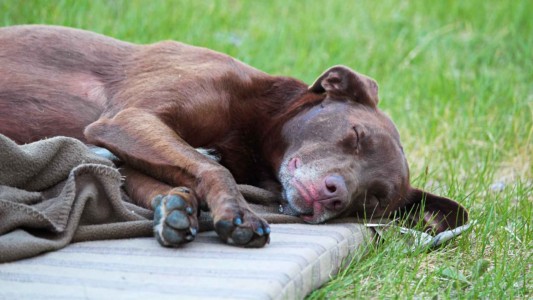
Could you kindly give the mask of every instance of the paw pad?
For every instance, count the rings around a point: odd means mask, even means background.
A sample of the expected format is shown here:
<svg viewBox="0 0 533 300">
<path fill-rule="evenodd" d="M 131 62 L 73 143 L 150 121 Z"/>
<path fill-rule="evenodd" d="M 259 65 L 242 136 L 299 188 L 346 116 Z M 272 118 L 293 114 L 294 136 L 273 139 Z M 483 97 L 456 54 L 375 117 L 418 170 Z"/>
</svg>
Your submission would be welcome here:
<svg viewBox="0 0 533 300">
<path fill-rule="evenodd" d="M 178 195 L 169 195 L 165 196 L 159 195 L 152 200 L 152 206 L 154 210 L 154 234 L 156 238 L 161 245 L 171 247 L 180 245 L 192 241 L 195 237 L 198 231 L 197 227 L 198 223 L 195 215 L 194 214 L 194 208 L 182 197 Z M 184 191 L 179 191 L 187 194 Z"/>
<path fill-rule="evenodd" d="M 241 213 L 241 214 L 246 216 L 244 218 L 238 217 L 228 220 L 220 220 L 215 223 L 215 229 L 221 239 L 229 244 L 246 247 L 263 247 L 269 240 L 270 228 L 266 222 L 251 212 Z"/>
</svg>

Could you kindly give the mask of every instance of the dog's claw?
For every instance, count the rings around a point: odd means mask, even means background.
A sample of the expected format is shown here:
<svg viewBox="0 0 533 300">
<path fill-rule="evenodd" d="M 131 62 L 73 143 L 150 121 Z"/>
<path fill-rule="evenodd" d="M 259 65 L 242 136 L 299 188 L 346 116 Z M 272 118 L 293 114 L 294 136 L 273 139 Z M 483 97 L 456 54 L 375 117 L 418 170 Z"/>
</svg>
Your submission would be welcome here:
<svg viewBox="0 0 533 300">
<path fill-rule="evenodd" d="M 186 208 L 186 212 L 188 215 L 192 215 L 194 211 L 192 207 L 188 207 Z"/>
<path fill-rule="evenodd" d="M 194 214 L 194 209 L 187 203 L 192 201 L 191 194 L 181 189 L 170 191 L 177 194 L 171 194 L 166 196 L 158 195 L 152 201 L 152 206 L 154 209 L 154 234 L 157 240 L 161 245 L 171 247 L 180 245 L 192 241 L 195 237 L 198 231 L 197 227 L 199 222 Z"/>
</svg>

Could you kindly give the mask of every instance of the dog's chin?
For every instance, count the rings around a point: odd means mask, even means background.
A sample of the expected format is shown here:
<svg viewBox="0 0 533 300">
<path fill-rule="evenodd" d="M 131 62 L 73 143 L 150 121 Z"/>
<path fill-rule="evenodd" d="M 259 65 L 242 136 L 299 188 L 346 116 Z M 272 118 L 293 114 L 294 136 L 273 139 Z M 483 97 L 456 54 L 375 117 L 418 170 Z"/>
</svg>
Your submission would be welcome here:
<svg viewBox="0 0 533 300">
<path fill-rule="evenodd" d="M 310 215 L 301 215 L 299 216 L 304 222 L 312 224 L 318 224 L 323 223 L 330 219 L 332 219 L 331 218 L 323 214 L 322 215 L 314 213 Z"/>
<path fill-rule="evenodd" d="M 312 224 L 316 224 L 323 223 L 335 217 L 337 214 L 329 211 L 322 206 L 318 203 L 315 202 L 316 204 L 313 209 L 311 213 L 300 214 L 299 216 L 304 222 Z"/>
</svg>

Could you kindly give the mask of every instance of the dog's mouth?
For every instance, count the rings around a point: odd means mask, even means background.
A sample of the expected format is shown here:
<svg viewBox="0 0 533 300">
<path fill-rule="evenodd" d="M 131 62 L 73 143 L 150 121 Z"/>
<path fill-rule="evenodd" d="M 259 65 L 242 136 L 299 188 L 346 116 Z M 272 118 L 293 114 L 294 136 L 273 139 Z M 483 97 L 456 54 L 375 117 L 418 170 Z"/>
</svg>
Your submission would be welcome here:
<svg viewBox="0 0 533 300">
<path fill-rule="evenodd" d="M 305 211 L 313 212 L 312 211 L 312 207 L 315 200 L 317 198 L 317 194 L 316 189 L 314 189 L 312 185 L 305 185 L 300 181 L 296 179 L 293 179 L 291 183 L 292 183 L 292 185 L 296 190 L 299 197 L 299 198 L 303 199 L 303 203 L 306 207 Z"/>
<path fill-rule="evenodd" d="M 297 216 L 307 223 L 320 223 L 329 219 L 327 211 L 319 197 L 316 188 L 312 185 L 308 185 L 304 184 L 300 181 L 293 178 L 291 181 L 291 189 L 294 191 L 290 197 L 285 192 L 285 197 L 289 207 L 284 209 L 284 213 Z"/>
<path fill-rule="evenodd" d="M 307 223 L 311 223 L 315 224 L 316 223 L 320 223 L 325 221 L 329 218 L 325 215 L 325 210 L 323 206 L 319 203 L 315 202 L 313 206 L 313 211 L 310 213 L 301 214 L 299 217 Z"/>
</svg>

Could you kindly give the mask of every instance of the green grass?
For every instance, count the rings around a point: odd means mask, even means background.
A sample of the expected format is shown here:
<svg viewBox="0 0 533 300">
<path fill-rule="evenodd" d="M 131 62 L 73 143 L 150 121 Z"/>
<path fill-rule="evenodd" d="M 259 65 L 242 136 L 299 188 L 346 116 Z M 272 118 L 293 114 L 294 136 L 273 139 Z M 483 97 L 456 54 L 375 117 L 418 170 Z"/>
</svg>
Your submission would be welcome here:
<svg viewBox="0 0 533 300">
<path fill-rule="evenodd" d="M 376 79 L 380 85 L 381 109 L 391 115 L 400 130 L 415 185 L 458 200 L 465 205 L 478 223 L 471 232 L 434 251 L 411 254 L 402 253 L 400 238 L 392 236 L 379 246 L 373 246 L 352 262 L 350 266 L 309 298 L 485 298 L 489 299 L 532 298 L 533 230 L 532 226 L 533 198 L 532 160 L 533 150 L 533 1 L 392 1 L 103 1 L 0 1 L 0 25 L 27 23 L 59 24 L 83 28 L 135 42 L 147 43 L 165 39 L 173 39 L 222 51 L 269 73 L 295 76 L 310 83 L 330 65 L 345 64 Z M 496 191 L 490 186 L 500 181 L 504 188 Z"/>
</svg>

